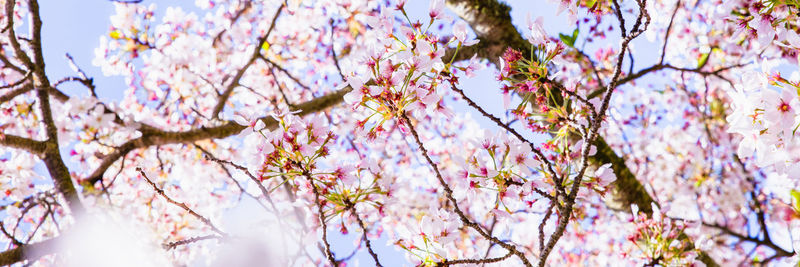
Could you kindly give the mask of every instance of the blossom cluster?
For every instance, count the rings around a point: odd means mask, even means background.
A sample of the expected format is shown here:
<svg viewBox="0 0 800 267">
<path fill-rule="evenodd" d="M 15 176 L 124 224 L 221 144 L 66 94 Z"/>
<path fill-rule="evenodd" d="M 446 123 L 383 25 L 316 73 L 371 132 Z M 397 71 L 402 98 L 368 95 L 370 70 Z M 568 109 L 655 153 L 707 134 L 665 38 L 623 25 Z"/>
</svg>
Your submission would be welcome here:
<svg viewBox="0 0 800 267">
<path fill-rule="evenodd" d="M 767 76 L 764 72 L 751 71 L 742 76 L 741 86 L 731 93 L 733 109 L 727 119 L 730 124 L 729 131 L 742 136 L 737 153 L 740 157 L 749 157 L 755 154 L 756 164 L 760 167 L 772 167 L 780 174 L 788 174 L 792 176 L 800 173 L 800 160 L 793 151 L 798 151 L 797 130 L 800 125 L 800 99 L 798 95 L 800 84 L 786 79 L 779 74 Z"/>
<path fill-rule="evenodd" d="M 128 87 L 118 101 L 109 101 L 103 88 L 91 86 L 89 98 L 78 96 L 60 84 L 79 80 L 71 77 L 52 84 L 51 104 L 61 150 L 84 207 L 111 206 L 132 219 L 153 226 L 155 242 L 182 242 L 203 235 L 237 236 L 240 227 L 212 226 L 227 219 L 227 209 L 257 202 L 266 211 L 257 224 L 281 233 L 263 232 L 267 239 L 279 236 L 298 242 L 284 256 L 295 265 L 319 265 L 349 258 L 325 250 L 331 229 L 363 233 L 356 247 L 380 237 L 404 251 L 408 262 L 431 266 L 470 262 L 510 264 L 541 258 L 554 265 L 688 264 L 704 253 L 722 265 L 759 263 L 767 256 L 797 261 L 798 233 L 800 218 L 800 146 L 796 140 L 800 123 L 800 74 L 795 71 L 800 44 L 797 0 L 623 1 L 555 0 L 558 15 L 566 11 L 569 33 L 556 38 L 545 30 L 545 18 L 529 18 L 521 34 L 482 20 L 491 11 L 472 16 L 472 5 L 445 11 L 444 0 L 432 0 L 419 21 L 407 1 L 341 0 L 240 1 L 195 0 L 204 15 L 195 15 L 195 9 L 167 8 L 160 17 L 155 5 L 116 3 L 108 32 L 101 39 L 94 63 L 107 75 L 122 75 Z M 14 9 L 15 26 L 0 33 L 0 95 L 0 141 L 14 148 L 0 152 L 3 241 L 41 242 L 74 226 L 58 192 L 41 171 L 41 149 L 50 149 L 41 103 L 29 82 L 35 81 L 6 38 L 15 30 L 26 54 L 34 51 L 36 42 L 22 30 L 29 1 L 18 0 Z M 476 92 L 472 78 L 483 65 L 481 59 L 497 64 L 498 89 L 485 91 L 504 94 L 505 106 L 499 113 Z M 630 18 L 649 12 L 646 47 L 638 40 L 617 48 L 618 31 L 635 24 Z M 174 247 L 174 263 L 185 265 L 215 246 L 206 239 Z M 652 201 L 657 203 L 628 222 L 627 204 Z M 462 99 L 486 118 L 474 119 L 458 109 Z M 495 32 L 529 42 L 521 47 L 493 37 Z M 541 255 L 547 240 L 555 236 L 552 256 Z M 655 64 L 646 54 L 653 46 L 663 49 Z M 483 119 L 502 129 L 483 131 Z M 321 253 L 304 251 L 305 245 L 322 247 Z M 786 225 L 790 230 L 789 240 L 780 237 Z M 250 245 L 231 254 L 260 249 Z M 756 63 L 761 70 L 742 72 Z M 79 81 L 90 88 L 91 77 Z"/>
<path fill-rule="evenodd" d="M 443 1 L 431 1 L 429 16 L 431 20 L 426 23 L 412 22 L 401 3 L 394 8 L 401 12 L 407 24 L 396 23 L 396 14 L 384 8 L 380 16 L 370 18 L 368 22 L 372 33 L 381 40 L 367 51 L 368 57 L 359 60 L 361 67 L 347 73 L 345 78 L 352 91 L 345 96 L 345 102 L 353 108 L 363 108 L 371 111 L 369 116 L 358 121 L 358 128 L 366 134 L 368 138 L 373 139 L 385 130 L 383 124 L 393 118 L 400 118 L 407 112 L 414 114 L 421 113 L 444 112 L 441 89 L 443 82 L 458 79 L 451 75 L 453 69 L 452 60 L 445 62 L 442 57 L 450 44 L 456 44 L 456 54 L 459 48 L 477 43 L 477 40 L 468 39 L 466 25 L 463 21 L 454 24 L 454 38 L 446 42 L 441 42 L 439 36 L 429 30 L 435 22 L 450 19 L 443 12 Z M 470 65 L 458 69 L 467 72 L 475 70 L 477 63 L 472 61 Z M 401 129 L 406 127 L 400 124 Z"/>
<path fill-rule="evenodd" d="M 292 114 L 284 114 L 273 117 L 279 122 L 279 126 L 273 131 L 258 131 L 265 139 L 265 147 L 262 152 L 267 156 L 263 163 L 260 174 L 262 180 L 285 174 L 291 177 L 298 175 L 307 175 L 315 171 L 317 159 L 330 155 L 328 144 L 330 140 L 334 138 L 333 134 L 327 131 L 326 123 L 323 117 L 317 116 L 308 121 Z"/>
<path fill-rule="evenodd" d="M 494 135 L 487 134 L 485 138 L 476 146 L 478 151 L 465 159 L 461 160 L 464 169 L 458 173 L 459 178 L 469 181 L 469 189 L 458 194 L 466 194 L 467 199 L 475 199 L 476 190 L 483 190 L 496 191 L 499 197 L 494 209 L 500 209 L 510 213 L 530 205 L 543 196 L 535 197 L 529 197 L 533 194 L 543 194 L 547 195 L 550 193 L 543 193 L 551 190 L 552 178 L 547 179 L 541 162 L 535 158 L 530 146 L 515 139 L 510 138 L 505 134 L 499 133 Z"/>
<path fill-rule="evenodd" d="M 639 213 L 638 207 L 634 206 L 633 211 L 634 216 L 632 222 L 635 225 L 632 234 L 628 235 L 627 239 L 638 248 L 636 255 L 641 258 L 649 265 L 661 264 L 662 265 L 678 265 L 690 263 L 696 257 L 697 251 L 688 243 L 687 238 L 684 232 L 687 226 L 681 221 L 677 221 L 664 217 L 657 206 L 653 204 L 653 212 L 652 216 L 647 216 Z"/>
<path fill-rule="evenodd" d="M 766 48 L 775 42 L 783 49 L 783 55 L 793 59 L 796 63 L 798 54 L 795 49 L 800 49 L 800 35 L 793 28 L 797 27 L 797 20 L 800 16 L 796 13 L 800 7 L 800 3 L 793 1 L 725 1 L 725 10 L 731 10 L 731 15 L 727 20 L 738 25 L 737 30 L 732 37 L 737 37 L 744 35 L 745 39 L 755 43 L 762 49 Z"/>
<path fill-rule="evenodd" d="M 508 108 L 512 95 L 518 95 L 522 101 L 511 111 L 518 119 L 524 122 L 527 128 L 539 133 L 553 133 L 556 137 L 548 142 L 548 146 L 554 150 L 559 149 L 564 153 L 568 144 L 569 135 L 580 134 L 580 127 L 586 122 L 591 110 L 589 102 L 583 97 L 577 94 L 577 78 L 565 74 L 578 66 L 573 63 L 568 63 L 563 56 L 566 47 L 562 42 L 548 39 L 541 25 L 541 17 L 530 23 L 531 58 L 528 58 L 523 52 L 509 47 L 500 59 L 500 72 L 497 79 L 503 83 L 502 92 L 505 96 L 504 105 Z M 561 78 L 566 78 L 561 81 L 556 80 Z"/>
<path fill-rule="evenodd" d="M 461 224 L 456 214 L 441 209 L 437 210 L 433 209 L 424 213 L 416 223 L 403 224 L 396 228 L 397 235 L 403 237 L 412 237 L 408 239 L 402 238 L 397 240 L 395 244 L 408 252 L 422 266 L 435 266 L 439 263 L 447 259 L 448 250 L 452 248 L 456 242 L 460 237 L 460 230 Z"/>
<path fill-rule="evenodd" d="M 355 163 L 348 163 L 340 161 L 333 161 L 337 166 L 328 166 L 329 162 L 320 161 L 330 155 L 333 144 L 337 137 L 328 130 L 329 126 L 325 116 L 318 115 L 302 118 L 291 113 L 286 113 L 272 116 L 278 123 L 277 128 L 273 130 L 263 129 L 263 122 L 254 123 L 255 136 L 262 136 L 263 147 L 258 149 L 263 156 L 263 161 L 257 175 L 262 184 L 275 186 L 269 191 L 274 191 L 277 187 L 287 183 L 297 187 L 309 186 L 308 192 L 314 191 L 311 187 L 318 187 L 320 195 L 324 197 L 320 204 L 324 206 L 333 205 L 333 213 L 340 213 L 349 210 L 357 203 L 366 203 L 380 210 L 382 204 L 377 201 L 375 194 L 385 194 L 378 184 L 380 179 L 380 170 L 375 162 L 365 160 Z M 342 224 L 342 231 L 346 232 L 347 228 Z"/>
</svg>

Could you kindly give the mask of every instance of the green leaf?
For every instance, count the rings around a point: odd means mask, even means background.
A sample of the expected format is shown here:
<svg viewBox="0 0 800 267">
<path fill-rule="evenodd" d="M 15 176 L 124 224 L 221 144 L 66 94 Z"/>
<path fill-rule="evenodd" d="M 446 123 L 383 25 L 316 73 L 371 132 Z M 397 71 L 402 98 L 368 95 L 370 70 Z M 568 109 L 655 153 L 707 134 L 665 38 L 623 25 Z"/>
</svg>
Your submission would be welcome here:
<svg viewBox="0 0 800 267">
<path fill-rule="evenodd" d="M 708 53 L 702 54 L 698 62 L 697 69 L 701 69 L 707 62 L 709 58 L 710 54 L 710 52 Z"/>
<path fill-rule="evenodd" d="M 261 47 L 264 51 L 268 51 L 270 47 L 270 44 L 268 42 L 264 41 Z"/>
<path fill-rule="evenodd" d="M 124 36 L 122 32 L 121 31 L 117 29 L 110 32 L 109 35 L 112 39 L 119 39 L 123 37 Z"/>
<path fill-rule="evenodd" d="M 570 47 L 574 47 L 575 42 L 578 36 L 579 30 L 577 27 L 572 33 L 571 35 L 559 34 L 560 40 L 565 44 Z"/>
<path fill-rule="evenodd" d="M 85 181 L 81 183 L 80 184 L 84 193 L 90 195 L 98 195 L 103 192 L 96 189 L 93 184 L 88 182 L 89 181 Z"/>
<path fill-rule="evenodd" d="M 577 39 L 579 32 L 579 28 L 576 27 L 576 28 L 573 32 L 571 37 L 572 45 L 574 45 Z"/>
<path fill-rule="evenodd" d="M 794 208 L 799 211 L 800 211 L 800 191 L 799 191 L 792 189 L 790 192 L 791 195 L 794 199 Z"/>
<path fill-rule="evenodd" d="M 566 34 L 559 33 L 559 37 L 561 41 L 571 47 L 572 47 L 572 44 L 570 42 L 570 36 L 564 35 Z"/>
</svg>

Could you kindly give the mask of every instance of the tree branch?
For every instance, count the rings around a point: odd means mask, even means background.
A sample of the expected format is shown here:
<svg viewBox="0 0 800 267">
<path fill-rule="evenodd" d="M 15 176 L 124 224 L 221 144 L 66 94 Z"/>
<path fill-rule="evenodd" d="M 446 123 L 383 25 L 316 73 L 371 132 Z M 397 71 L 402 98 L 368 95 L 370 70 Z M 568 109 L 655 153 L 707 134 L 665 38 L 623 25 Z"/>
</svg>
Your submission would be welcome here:
<svg viewBox="0 0 800 267">
<path fill-rule="evenodd" d="M 14 30 L 14 9 L 16 0 L 7 0 L 5 7 L 5 14 L 8 22 L 7 23 L 6 28 L 8 28 L 8 35 L 12 50 L 19 61 L 20 60 L 28 69 L 32 68 L 33 64 L 31 60 L 28 56 L 23 50 L 20 44 L 17 39 L 16 34 Z"/>
<path fill-rule="evenodd" d="M 355 204 L 348 199 L 344 199 L 344 204 L 346 205 L 346 209 L 354 216 L 359 226 L 363 232 L 362 236 L 362 240 L 364 240 L 369 253 L 375 261 L 375 265 L 380 267 L 384 266 L 380 262 L 377 255 L 373 250 L 371 243 L 367 236 L 368 230 L 360 217 L 357 213 L 355 209 Z"/>
<path fill-rule="evenodd" d="M 522 36 L 511 23 L 510 14 L 510 7 L 495 0 L 448 0 L 447 3 L 456 14 L 469 23 L 481 39 L 480 43 L 467 48 L 475 48 L 475 50 L 463 49 L 459 51 L 458 56 L 467 59 L 475 53 L 499 66 L 499 59 L 507 47 L 521 48 L 522 54 L 530 54 L 530 45 Z M 597 154 L 591 157 L 592 164 L 597 167 L 610 162 L 618 179 L 612 184 L 611 192 L 606 199 L 606 203 L 613 203 L 612 208 L 629 212 L 630 204 L 637 204 L 644 213 L 651 214 L 650 204 L 653 200 L 641 184 L 627 167 L 623 158 L 617 155 L 608 145 L 601 136 L 594 142 L 597 147 Z M 618 86 L 656 69 L 643 71 L 636 77 L 631 75 L 619 79 Z M 564 88 L 557 81 L 547 81 L 557 87 Z M 485 49 L 490 44 L 501 46 L 495 49 Z M 453 54 L 449 49 L 445 57 Z M 490 37 L 501 38 L 489 40 Z M 605 88 L 597 91 L 602 92 Z M 662 66 L 657 69 L 666 68 Z"/>
<path fill-rule="evenodd" d="M 163 244 L 164 249 L 169 250 L 173 249 L 179 246 L 185 245 L 201 241 L 211 239 L 219 239 L 222 237 L 215 235 L 205 235 L 203 236 L 199 236 L 181 240 L 167 243 Z"/>
<path fill-rule="evenodd" d="M 509 13 L 511 9 L 506 5 L 495 0 L 448 0 L 447 4 L 454 12 L 471 26 L 480 39 L 480 43 L 470 47 L 463 48 L 459 51 L 456 60 L 462 60 L 467 59 L 474 54 L 486 59 L 497 65 L 506 47 L 513 47 L 520 50 L 524 54 L 530 54 L 530 45 L 512 25 Z M 607 205 L 613 209 L 630 212 L 630 205 L 635 204 L 639 206 L 641 211 L 652 215 L 651 203 L 653 199 L 625 164 L 625 160 L 614 152 L 608 145 L 603 138 L 598 136 L 594 143 L 597 149 L 597 153 L 589 158 L 594 166 L 600 166 L 611 162 L 617 180 L 611 184 L 611 190 L 605 199 Z M 695 70 L 682 69 L 670 66 L 659 66 L 644 70 L 636 74 L 629 75 L 619 79 L 617 86 L 634 80 L 652 71 L 668 68 L 684 71 L 690 71 L 705 75 L 713 75 L 719 77 L 721 72 L 732 67 L 727 67 L 710 72 Z M 712 259 L 702 252 L 699 258 L 709 266 L 716 266 Z M 447 51 L 445 58 L 453 55 L 452 51 Z"/>
<path fill-rule="evenodd" d="M 177 132 L 163 131 L 156 129 L 140 129 L 142 136 L 128 141 L 116 148 L 115 150 L 104 156 L 99 166 L 85 180 L 93 184 L 101 180 L 104 173 L 117 160 L 133 150 L 158 145 L 189 143 L 206 139 L 220 139 L 235 135 L 248 127 L 232 121 L 226 121 L 222 125 L 210 127 L 203 127 L 186 131 Z M 343 101 L 343 96 L 352 90 L 349 86 L 324 96 L 305 102 L 295 105 L 292 111 L 300 111 L 297 115 L 302 116 L 318 112 L 334 106 Z M 274 129 L 279 124 L 276 120 L 270 116 L 260 118 L 268 129 Z"/>
<path fill-rule="evenodd" d="M 18 149 L 21 149 L 31 153 L 37 156 L 42 157 L 47 150 L 48 150 L 46 142 L 38 141 L 31 139 L 17 136 L 13 135 L 7 135 L 0 133 L 0 145 Z"/>
<path fill-rule="evenodd" d="M 491 114 L 486 111 L 471 99 L 466 96 L 463 90 L 457 87 L 455 83 L 451 80 L 451 88 L 456 92 L 467 102 L 469 106 L 474 108 L 485 117 L 489 119 L 494 122 L 499 127 L 505 130 L 513 135 L 519 140 L 524 143 L 527 143 L 532 150 L 541 161 L 544 162 L 547 167 L 548 171 L 552 176 L 554 180 L 558 180 L 558 176 L 553 168 L 552 164 L 542 152 L 531 142 L 526 139 L 518 132 L 512 128 L 503 123 L 500 119 Z M 544 195 L 546 197 L 550 195 Z"/>
<path fill-rule="evenodd" d="M 247 63 L 239 69 L 226 89 L 222 94 L 212 112 L 211 118 L 218 118 L 219 114 L 223 109 L 228 99 L 232 93 L 234 88 L 238 86 L 240 81 L 244 74 L 247 70 L 255 61 L 261 53 L 262 47 L 267 40 L 274 27 L 278 17 L 279 17 L 285 5 L 282 4 L 277 10 L 269 28 L 267 32 L 263 37 L 259 38 L 254 50 Z"/>
<path fill-rule="evenodd" d="M 488 234 L 476 223 L 471 221 L 460 208 L 456 199 L 454 198 L 452 190 L 442 176 L 437 165 L 433 161 L 428 154 L 427 150 L 424 146 L 415 128 L 412 124 L 409 117 L 404 112 L 399 119 L 403 121 L 399 123 L 405 123 L 409 129 L 421 153 L 426 160 L 429 166 L 433 169 L 437 179 L 445 192 L 445 195 L 453 206 L 454 211 L 459 217 L 462 223 L 478 232 L 482 236 L 491 242 L 499 245 L 515 255 L 522 261 L 524 265 L 530 267 L 532 265 L 521 251 L 520 251 L 514 246 L 500 240 L 495 237 Z"/>
<path fill-rule="evenodd" d="M 662 47 L 662 52 L 660 57 L 659 64 L 663 63 L 665 58 L 666 52 L 666 47 L 668 43 L 669 37 L 671 33 L 671 29 L 673 25 L 675 17 L 681 5 L 681 0 L 677 1 L 675 7 L 673 11 L 667 28 L 666 29 L 664 40 Z"/>
<path fill-rule="evenodd" d="M 45 72 L 45 65 L 41 43 L 41 32 L 42 22 L 40 16 L 38 2 L 33 0 L 28 3 L 31 20 L 32 38 L 30 44 L 33 52 L 34 60 L 29 66 L 33 74 L 33 85 L 36 90 L 38 100 L 38 104 L 41 111 L 47 137 L 43 160 L 56 187 L 64 197 L 71 211 L 75 213 L 83 211 L 84 209 L 73 183 L 68 169 L 60 155 L 58 140 L 58 129 L 55 124 L 50 104 L 49 91 L 53 90 Z M 22 51 L 18 51 L 17 56 L 27 58 Z M 12 3 L 10 8 L 13 9 L 13 1 L 7 1 L 7 9 L 9 9 L 8 3 Z M 13 13 L 13 10 L 7 10 L 7 13 Z M 13 17 L 9 17 L 9 23 L 11 23 Z"/>
<path fill-rule="evenodd" d="M 55 253 L 57 249 L 57 245 L 60 241 L 61 237 L 56 237 L 41 242 L 18 246 L 0 253 L 0 266 L 5 266 L 27 260 L 28 261 L 33 261 L 43 256 L 50 254 Z"/>
<path fill-rule="evenodd" d="M 338 262 L 335 260 L 335 256 L 332 251 L 330 244 L 327 239 L 327 225 L 325 220 L 325 216 L 323 208 L 323 205 L 320 201 L 320 193 L 309 172 L 304 170 L 303 174 L 310 184 L 314 195 L 314 202 L 318 209 L 318 218 L 322 227 L 322 240 L 325 246 L 325 254 L 332 266 L 338 266 Z"/>
<path fill-rule="evenodd" d="M 153 187 L 154 191 L 160 195 L 168 202 L 184 210 L 202 222 L 209 227 L 215 232 L 223 237 L 227 237 L 228 235 L 215 226 L 209 219 L 199 214 L 189 207 L 184 203 L 176 201 L 166 195 L 163 189 L 158 187 L 152 180 L 150 180 L 143 170 L 139 167 L 137 167 L 137 171 L 140 173 L 147 183 Z"/>
<path fill-rule="evenodd" d="M 450 260 L 446 260 L 438 264 L 438 266 L 448 266 L 462 264 L 482 264 L 499 262 L 504 260 L 510 257 L 513 253 L 509 251 L 508 253 L 503 256 L 499 257 L 492 258 L 476 259 L 468 259 Z"/>
<path fill-rule="evenodd" d="M 0 103 L 4 103 L 8 101 L 9 101 L 17 96 L 28 92 L 32 90 L 33 89 L 33 85 L 31 83 L 27 83 L 22 85 L 22 86 L 12 90 L 8 93 L 4 95 L 0 96 Z"/>
<path fill-rule="evenodd" d="M 479 43 L 468 47 L 462 47 L 456 57 L 454 61 L 466 60 L 476 54 L 480 57 L 486 59 L 499 66 L 499 59 L 508 46 L 520 49 L 523 55 L 530 55 L 530 43 L 520 35 L 516 28 L 512 23 L 510 14 L 511 8 L 507 5 L 496 0 L 447 0 L 446 4 L 452 11 L 469 24 L 478 37 Z M 445 54 L 444 58 L 451 59 L 455 53 L 454 49 L 449 49 Z"/>
<path fill-rule="evenodd" d="M 635 38 L 639 36 L 648 27 L 650 20 L 649 15 L 645 7 L 645 0 L 637 0 L 639 7 L 639 14 L 633 27 L 630 33 L 625 32 L 624 27 L 625 22 L 620 12 L 617 13 L 620 24 L 623 39 L 617 59 L 616 66 L 612 79 L 607 86 L 603 97 L 603 101 L 599 111 L 590 120 L 590 129 L 584 140 L 581 159 L 581 168 L 574 180 L 565 204 L 561 207 L 560 217 L 555 231 L 550 237 L 539 258 L 539 266 L 542 267 L 546 264 L 546 259 L 564 232 L 571 216 L 581 181 L 589 165 L 589 157 L 590 145 L 598 138 L 600 126 L 602 125 L 614 89 L 618 84 L 617 82 L 620 76 L 625 53 L 628 48 L 628 44 Z M 613 0 L 614 4 L 619 8 L 616 0 Z"/>
</svg>

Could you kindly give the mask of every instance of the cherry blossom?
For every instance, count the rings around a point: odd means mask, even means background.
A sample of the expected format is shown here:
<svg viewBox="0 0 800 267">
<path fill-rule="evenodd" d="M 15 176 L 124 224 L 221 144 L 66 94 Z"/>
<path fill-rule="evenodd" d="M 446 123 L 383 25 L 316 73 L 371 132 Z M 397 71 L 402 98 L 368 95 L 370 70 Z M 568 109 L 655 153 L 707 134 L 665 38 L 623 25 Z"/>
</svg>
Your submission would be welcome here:
<svg viewBox="0 0 800 267">
<path fill-rule="evenodd" d="M 536 18 L 535 20 L 531 20 L 530 14 L 527 19 L 527 25 L 529 32 L 530 30 L 528 40 L 533 44 L 537 46 L 545 43 L 548 38 L 547 34 L 544 29 L 542 23 L 543 25 L 543 19 L 541 16 Z"/>
<path fill-rule="evenodd" d="M 454 24 L 453 29 L 453 33 L 457 40 L 465 46 L 470 46 L 478 43 L 480 41 L 478 40 L 468 40 L 467 37 L 468 31 L 467 33 L 467 28 L 468 26 L 466 22 L 462 21 L 458 21 Z"/>
<path fill-rule="evenodd" d="M 94 264 L 120 265 L 113 260 L 151 255 L 152 265 L 224 265 L 253 263 L 294 266 L 399 265 L 605 266 L 610 265 L 775 265 L 797 263 L 800 227 L 800 147 L 796 137 L 800 122 L 800 72 L 797 68 L 799 43 L 797 1 L 549 1 L 555 4 L 489 1 L 255 1 L 197 0 L 193 9 L 182 4 L 114 3 L 106 32 L 92 41 L 94 58 L 65 57 L 70 68 L 63 69 L 46 52 L 54 46 L 39 31 L 56 26 L 41 18 L 44 0 L 4 1 L 0 42 L 0 173 L 3 196 L 0 238 L 8 248 L 0 254 L 0 264 L 62 266 Z M 127 238 L 127 255 L 86 253 Z M 122 214 L 131 227 L 109 230 L 95 224 L 115 224 Z M 88 72 L 118 77 L 112 89 Z M 519 9 L 537 12 L 520 25 Z M 342 242 L 336 231 L 355 242 Z M 84 235 L 85 227 L 101 231 Z"/>
</svg>

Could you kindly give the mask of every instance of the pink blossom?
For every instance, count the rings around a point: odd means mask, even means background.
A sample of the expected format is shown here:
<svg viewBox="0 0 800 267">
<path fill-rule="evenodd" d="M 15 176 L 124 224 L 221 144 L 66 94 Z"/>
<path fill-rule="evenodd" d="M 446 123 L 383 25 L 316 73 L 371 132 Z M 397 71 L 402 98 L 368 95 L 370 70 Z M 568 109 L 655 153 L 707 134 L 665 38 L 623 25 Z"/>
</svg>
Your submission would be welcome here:
<svg viewBox="0 0 800 267">
<path fill-rule="evenodd" d="M 609 184 L 617 179 L 616 175 L 615 175 L 610 163 L 601 166 L 595 171 L 594 175 L 598 180 L 598 184 L 602 187 L 608 186 Z"/>
<path fill-rule="evenodd" d="M 432 0 L 430 1 L 429 10 L 429 16 L 430 16 L 432 20 L 444 19 L 446 16 L 444 13 L 444 0 Z"/>
<path fill-rule="evenodd" d="M 543 26 L 543 18 L 540 16 L 535 19 L 536 20 L 532 20 L 529 14 L 527 20 L 527 26 L 529 31 L 528 40 L 530 43 L 537 46 L 546 43 L 548 38 Z"/>
<path fill-rule="evenodd" d="M 772 24 L 770 15 L 762 15 L 758 13 L 755 13 L 753 18 L 748 25 L 753 28 L 756 29 L 758 37 L 757 40 L 760 47 L 764 48 L 771 43 L 774 38 L 776 33 Z"/>
<path fill-rule="evenodd" d="M 457 21 L 453 27 L 453 33 L 457 40 L 463 44 L 465 46 L 470 46 L 475 44 L 479 42 L 479 41 L 474 39 L 470 40 L 467 39 L 468 32 L 467 30 L 468 26 L 466 22 L 465 22 L 461 20 Z"/>
</svg>

